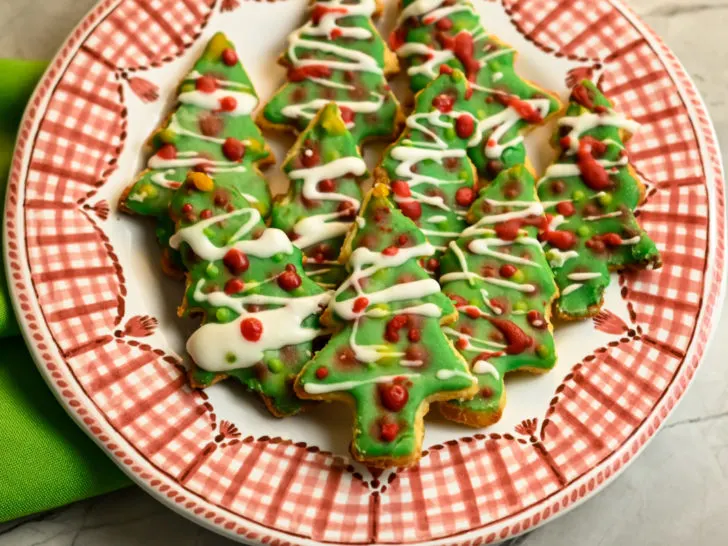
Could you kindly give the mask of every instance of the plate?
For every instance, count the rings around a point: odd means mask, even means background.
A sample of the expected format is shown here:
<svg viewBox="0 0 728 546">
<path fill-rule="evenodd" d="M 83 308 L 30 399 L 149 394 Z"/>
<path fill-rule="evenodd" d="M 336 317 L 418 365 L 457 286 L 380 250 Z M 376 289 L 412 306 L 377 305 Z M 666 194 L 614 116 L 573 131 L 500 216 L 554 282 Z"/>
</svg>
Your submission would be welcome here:
<svg viewBox="0 0 728 546">
<path fill-rule="evenodd" d="M 478 434 L 434 417 L 428 421 L 425 455 L 417 468 L 376 473 L 347 458 L 350 415 L 323 406 L 303 416 L 277 421 L 267 415 L 256 400 L 229 383 L 201 392 L 187 388 L 180 356 L 191 325 L 179 322 L 174 313 L 183 288 L 161 275 L 151 226 L 115 210 L 119 194 L 142 166 L 141 145 L 172 105 L 174 89 L 212 34 L 221 29 L 232 38 L 263 100 L 283 81 L 284 71 L 274 63 L 289 33 L 304 21 L 307 1 L 169 0 L 104 0 L 80 23 L 53 62 L 32 99 L 21 128 L 7 198 L 5 230 L 6 262 L 17 315 L 39 368 L 67 411 L 139 485 L 180 513 L 213 530 L 242 541 L 277 544 L 428 543 L 470 545 L 502 541 L 554 518 L 605 486 L 642 450 L 680 399 L 693 378 L 717 320 L 725 265 L 724 178 L 715 136 L 702 101 L 684 69 L 665 45 L 618 0 L 592 0 L 585 11 L 583 0 L 473 1 L 489 29 L 520 51 L 519 72 L 566 97 L 568 81 L 587 76 L 595 77 L 623 111 L 644 125 L 629 147 L 632 158 L 648 185 L 648 200 L 639 210 L 640 221 L 661 248 L 665 264 L 660 271 L 615 276 L 602 313 L 595 320 L 561 327 L 556 332 L 561 362 L 545 377 L 515 376 L 509 381 L 509 404 L 501 423 Z M 544 140 L 552 128 L 543 128 L 527 137 L 530 155 L 538 171 L 551 159 Z M 384 34 L 392 27 L 397 6 L 390 0 L 380 25 Z M 279 158 L 291 144 L 291 138 L 270 136 Z M 284 182 L 275 167 L 269 171 L 272 186 L 280 192 Z M 367 160 L 375 164 L 379 150 L 369 149 Z"/>
</svg>

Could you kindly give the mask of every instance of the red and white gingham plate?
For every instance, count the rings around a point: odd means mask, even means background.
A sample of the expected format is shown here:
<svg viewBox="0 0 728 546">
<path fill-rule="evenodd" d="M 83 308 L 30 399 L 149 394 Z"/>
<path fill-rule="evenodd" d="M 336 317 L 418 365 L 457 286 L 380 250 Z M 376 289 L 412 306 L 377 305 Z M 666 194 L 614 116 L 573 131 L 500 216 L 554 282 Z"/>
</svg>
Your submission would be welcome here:
<svg viewBox="0 0 728 546">
<path fill-rule="evenodd" d="M 22 126 L 9 186 L 5 230 L 6 261 L 18 317 L 38 365 L 65 408 L 135 481 L 170 507 L 212 529 L 243 541 L 278 544 L 431 543 L 472 546 L 508 538 L 549 520 L 600 489 L 640 452 L 684 393 L 696 371 L 717 320 L 725 262 L 724 179 L 715 134 L 696 89 L 675 57 L 619 0 L 473 0 L 489 28 L 521 51 L 520 72 L 565 96 L 568 78 L 594 74 L 622 110 L 644 124 L 642 132 L 629 143 L 631 155 L 649 186 L 647 203 L 639 209 L 640 221 L 661 247 L 665 264 L 660 271 L 615 277 L 604 311 L 594 322 L 570 325 L 556 332 L 561 361 L 555 371 L 541 378 L 515 377 L 509 384 L 509 402 L 503 422 L 480 434 L 435 419 L 428 422 L 425 455 L 417 469 L 374 473 L 347 460 L 348 415 L 333 418 L 324 411 L 280 421 L 268 417 L 256 401 L 232 385 L 219 385 L 204 393 L 189 390 L 179 365 L 185 330 L 173 314 L 183 289 L 159 274 L 152 227 L 115 211 L 117 197 L 142 164 L 141 144 L 171 105 L 175 86 L 213 32 L 223 29 L 234 41 L 264 100 L 283 79 L 283 69 L 272 68 L 288 33 L 303 22 L 307 0 L 104 0 L 79 25 L 53 62 L 33 98 Z M 540 169 L 548 159 L 543 129 L 528 137 L 531 156 Z M 381 28 L 390 29 L 396 2 L 389 0 Z M 279 158 L 291 140 L 277 142 Z"/>
</svg>

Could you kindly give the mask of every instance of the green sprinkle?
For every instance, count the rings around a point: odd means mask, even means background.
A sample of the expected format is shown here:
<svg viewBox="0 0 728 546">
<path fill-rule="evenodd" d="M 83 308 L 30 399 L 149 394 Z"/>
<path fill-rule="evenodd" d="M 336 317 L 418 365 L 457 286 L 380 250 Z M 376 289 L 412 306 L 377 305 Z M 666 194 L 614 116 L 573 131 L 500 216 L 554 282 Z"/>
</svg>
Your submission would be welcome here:
<svg viewBox="0 0 728 546">
<path fill-rule="evenodd" d="M 214 263 L 210 263 L 207 267 L 205 271 L 205 274 L 208 278 L 213 279 L 219 274 L 219 269 Z"/>
<path fill-rule="evenodd" d="M 537 355 L 542 358 L 545 359 L 550 356 L 550 352 L 548 347 L 547 346 L 542 344 L 537 347 L 536 350 Z"/>
<path fill-rule="evenodd" d="M 612 203 L 613 198 L 611 194 L 605 193 L 604 194 L 599 196 L 598 200 L 601 205 L 606 207 L 607 206 Z"/>
<path fill-rule="evenodd" d="M 282 371 L 284 367 L 284 366 L 283 362 L 279 359 L 272 359 L 268 362 L 268 366 L 269 370 L 273 373 L 278 373 Z"/>
<path fill-rule="evenodd" d="M 584 192 L 580 190 L 575 190 L 572 196 L 575 201 L 579 202 L 584 200 L 586 196 Z"/>
<path fill-rule="evenodd" d="M 445 130 L 445 138 L 450 141 L 455 140 L 456 136 L 457 136 L 455 130 L 451 128 L 449 128 Z"/>
<path fill-rule="evenodd" d="M 479 109 L 476 114 L 477 114 L 477 116 L 480 120 L 484 119 L 487 115 L 486 111 L 483 109 Z"/>
<path fill-rule="evenodd" d="M 477 308 L 479 305 L 481 300 L 478 299 L 478 298 L 474 298 L 468 301 L 469 305 Z"/>
<path fill-rule="evenodd" d="M 237 361 L 237 357 L 234 353 L 230 352 L 228 352 L 225 357 L 227 363 L 232 364 L 233 364 Z"/>
<path fill-rule="evenodd" d="M 273 262 L 279 263 L 285 259 L 286 255 L 287 254 L 282 253 L 278 253 L 274 255 L 273 255 L 271 259 L 273 260 Z"/>
<path fill-rule="evenodd" d="M 522 300 L 515 303 L 514 308 L 517 311 L 527 311 L 529 307 L 527 302 L 524 300 Z"/>
<path fill-rule="evenodd" d="M 466 170 L 461 170 L 458 175 L 460 180 L 466 181 L 469 180 L 470 176 L 470 173 Z"/>
<path fill-rule="evenodd" d="M 215 315 L 216 319 L 219 323 L 225 323 L 229 321 L 230 317 L 231 314 L 229 310 L 225 308 L 220 308 L 216 311 Z"/>
<path fill-rule="evenodd" d="M 512 276 L 512 280 L 515 282 L 520 283 L 524 281 L 525 277 L 524 273 L 520 270 L 519 270 Z"/>
<path fill-rule="evenodd" d="M 211 228 L 205 228 L 204 230 L 203 228 L 203 233 L 206 237 L 210 238 L 214 237 L 215 233 L 215 231 Z"/>
<path fill-rule="evenodd" d="M 328 150 L 325 154 L 325 159 L 327 163 L 332 162 L 340 158 L 341 156 L 340 152 L 336 150 Z"/>
<path fill-rule="evenodd" d="M 577 228 L 577 234 L 581 237 L 585 238 L 590 236 L 591 234 L 591 229 L 587 226 L 586 225 L 582 225 Z"/>
</svg>

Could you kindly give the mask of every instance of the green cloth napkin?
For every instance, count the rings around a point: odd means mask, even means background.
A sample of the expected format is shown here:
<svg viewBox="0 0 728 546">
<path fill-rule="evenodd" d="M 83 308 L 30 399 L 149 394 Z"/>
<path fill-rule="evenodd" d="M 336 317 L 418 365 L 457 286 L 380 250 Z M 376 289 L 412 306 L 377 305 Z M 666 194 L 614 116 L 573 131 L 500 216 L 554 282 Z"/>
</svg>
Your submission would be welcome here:
<svg viewBox="0 0 728 546">
<path fill-rule="evenodd" d="M 58 403 L 40 375 L 18 331 L 6 285 L 4 267 L 0 267 L 0 339 L 0 393 L 0 522 L 43 511 L 126 486 L 130 481 L 77 426 Z M 7 178 L 17 129 L 26 103 L 46 66 L 45 62 L 0 60 L 0 207 L 4 207 Z"/>
</svg>

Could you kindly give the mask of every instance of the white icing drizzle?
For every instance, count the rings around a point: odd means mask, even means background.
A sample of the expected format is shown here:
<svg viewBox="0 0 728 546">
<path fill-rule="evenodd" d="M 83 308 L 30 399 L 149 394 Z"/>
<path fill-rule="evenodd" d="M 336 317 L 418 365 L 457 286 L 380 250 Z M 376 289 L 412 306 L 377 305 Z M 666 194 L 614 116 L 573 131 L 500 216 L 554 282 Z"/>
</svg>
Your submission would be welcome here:
<svg viewBox="0 0 728 546">
<path fill-rule="evenodd" d="M 187 343 L 187 350 L 199 367 L 212 372 L 223 372 L 235 369 L 247 368 L 261 361 L 264 356 L 264 351 L 281 349 L 286 346 L 304 343 L 312 340 L 320 334 L 319 329 L 303 327 L 302 323 L 306 318 L 319 312 L 331 296 L 330 292 L 313 296 L 298 298 L 270 298 L 258 295 L 245 298 L 227 298 L 237 301 L 226 306 L 236 308 L 242 315 L 235 320 L 226 324 L 209 323 L 204 325 L 191 335 Z M 262 335 L 258 341 L 248 341 L 241 333 L 241 322 L 251 318 L 257 319 L 262 325 Z M 238 300 L 259 304 L 266 303 L 281 304 L 279 308 L 251 313 L 245 312 Z M 223 292 L 215 292 L 213 297 L 226 296 Z M 227 359 L 231 355 L 236 359 L 231 362 Z"/>
<path fill-rule="evenodd" d="M 162 171 L 153 174 L 150 179 L 153 183 L 164 188 L 171 189 L 176 189 L 180 186 L 181 182 L 168 179 L 167 177 L 175 173 L 175 169 L 170 169 Z"/>
<path fill-rule="evenodd" d="M 398 374 L 389 376 L 381 376 L 360 380 L 354 380 L 335 383 L 305 383 L 304 390 L 310 394 L 323 394 L 341 391 L 349 391 L 361 386 L 374 383 L 379 384 L 391 383 L 399 378 L 412 378 L 419 377 L 421 374 Z"/>
<path fill-rule="evenodd" d="M 442 222 L 447 221 L 447 217 L 443 215 L 436 215 L 427 219 L 428 224 L 429 223 L 438 223 Z"/>
<path fill-rule="evenodd" d="M 234 110 L 223 112 L 228 115 L 238 116 L 243 115 L 250 115 L 258 104 L 258 100 L 249 87 L 241 83 L 216 79 L 217 86 L 222 86 L 209 93 L 197 89 L 181 93 L 178 97 L 180 103 L 194 105 L 208 110 L 217 111 L 221 111 L 221 100 L 226 97 L 231 97 L 235 99 L 236 103 Z M 200 78 L 204 76 L 198 72 L 193 70 L 187 77 L 185 82 L 191 81 L 195 82 Z"/>
<path fill-rule="evenodd" d="M 440 287 L 437 281 L 429 279 L 394 285 L 376 292 L 365 293 L 361 286 L 361 281 L 372 276 L 382 269 L 399 267 L 408 261 L 415 258 L 432 256 L 436 250 L 428 242 L 412 247 L 402 248 L 395 254 L 390 256 L 361 247 L 356 249 L 352 254 L 350 260 L 352 271 L 351 275 L 338 289 L 330 305 L 333 311 L 344 320 L 354 321 L 349 343 L 357 359 L 362 362 L 373 363 L 390 356 L 405 356 L 400 353 L 394 353 L 385 346 L 375 345 L 361 345 L 356 340 L 361 317 L 380 317 L 392 314 L 412 314 L 436 318 L 441 316 L 441 311 L 437 305 L 426 303 L 391 313 L 369 308 L 374 305 L 388 302 L 420 299 L 440 292 Z M 338 296 L 350 289 L 355 290 L 355 296 L 345 300 L 337 301 Z M 355 304 L 361 298 L 366 298 L 367 304 L 365 308 L 357 312 L 353 311 Z"/>
<path fill-rule="evenodd" d="M 584 113 L 578 116 L 570 116 L 561 118 L 558 122 L 559 127 L 569 127 L 572 129 L 567 136 L 570 138 L 570 151 L 573 155 L 578 151 L 580 138 L 584 134 L 599 127 L 606 126 L 613 126 L 616 128 L 624 130 L 631 134 L 638 132 L 640 128 L 640 124 L 632 120 L 621 114 L 611 111 L 605 114 L 593 113 Z M 609 142 L 616 144 L 613 140 Z"/>
<path fill-rule="evenodd" d="M 439 370 L 436 374 L 437 379 L 444 381 L 451 379 L 455 377 L 460 377 L 469 379 L 471 382 L 475 383 L 475 378 L 467 372 L 462 371 L 458 370 Z"/>
<path fill-rule="evenodd" d="M 346 3 L 345 0 L 331 0 L 324 3 L 314 3 L 314 8 L 318 5 L 331 9 L 321 17 L 317 25 L 310 21 L 289 36 L 288 57 L 293 68 L 298 69 L 310 66 L 324 66 L 332 70 L 365 72 L 383 75 L 383 70 L 375 58 L 365 52 L 335 44 L 331 34 L 335 31 L 340 37 L 355 40 L 371 40 L 374 34 L 366 28 L 340 26 L 339 20 L 346 17 L 357 16 L 372 17 L 376 9 L 376 0 L 361 0 L 355 4 Z M 281 109 L 284 116 L 291 118 L 312 119 L 319 110 L 331 101 L 323 98 L 299 104 L 290 104 Z M 384 103 L 385 96 L 369 90 L 370 100 L 334 100 L 341 107 L 345 107 L 357 113 L 373 113 L 379 110 Z M 325 87 L 354 90 L 354 86 L 330 81 L 324 78 L 312 76 L 307 79 Z M 319 58 L 300 58 L 299 50 L 320 53 Z"/>
<path fill-rule="evenodd" d="M 561 268 L 570 260 L 578 257 L 579 254 L 576 250 L 562 251 L 557 248 L 551 248 L 547 254 L 551 267 L 556 269 Z"/>
<path fill-rule="evenodd" d="M 568 286 L 561 292 L 561 296 L 564 297 L 578 290 L 584 286 L 584 285 L 579 283 L 575 283 Z"/>
<path fill-rule="evenodd" d="M 589 222 L 594 221 L 598 221 L 603 219 L 614 218 L 619 217 L 623 215 L 623 211 L 615 211 L 615 212 L 594 216 L 587 216 L 582 219 Z"/>
<path fill-rule="evenodd" d="M 500 375 L 494 365 L 488 361 L 483 359 L 475 362 L 473 366 L 473 373 L 480 375 L 489 375 L 493 376 L 496 380 L 500 379 Z"/>
<path fill-rule="evenodd" d="M 578 163 L 557 163 L 548 167 L 544 175 L 538 183 L 537 188 L 546 181 L 551 179 L 560 178 L 566 178 L 580 176 L 581 172 Z M 597 160 L 597 163 L 606 169 L 619 168 L 627 166 L 629 163 L 629 158 L 625 156 L 617 161 Z"/>
<path fill-rule="evenodd" d="M 183 151 L 177 153 L 177 157 L 170 159 L 166 159 L 162 157 L 158 153 L 149 158 L 148 165 L 149 169 L 156 169 L 185 168 L 201 166 L 205 166 L 208 172 L 244 172 L 247 170 L 244 166 L 232 161 L 212 161 L 206 156 L 194 151 Z"/>
<path fill-rule="evenodd" d="M 228 251 L 234 248 L 248 254 L 261 258 L 268 258 L 279 253 L 290 254 L 294 251 L 291 242 L 283 231 L 271 228 L 266 229 L 258 239 L 252 240 L 242 240 L 261 219 L 260 212 L 252 208 L 247 208 L 215 216 L 179 230 L 172 236 L 169 243 L 172 248 L 178 249 L 183 242 L 188 244 L 197 256 L 206 261 L 214 261 L 222 259 Z M 204 233 L 207 228 L 217 223 L 241 215 L 249 215 L 248 219 L 230 239 L 226 245 L 222 247 L 215 246 Z"/>
<path fill-rule="evenodd" d="M 514 207 L 525 207 L 521 210 L 512 211 L 496 214 L 487 215 L 471 226 L 463 231 L 462 236 L 467 237 L 492 233 L 492 229 L 482 229 L 486 226 L 493 225 L 510 221 L 528 218 L 533 216 L 538 217 L 543 216 L 544 212 L 543 206 L 540 202 L 520 201 L 501 201 L 490 199 L 485 199 L 488 204 L 495 207 L 501 206 Z"/>
<path fill-rule="evenodd" d="M 255 196 L 245 193 L 241 193 L 242 196 L 251 204 L 259 202 L 259 201 Z"/>
<path fill-rule="evenodd" d="M 477 239 L 470 242 L 468 249 L 475 254 L 486 256 L 491 256 L 503 261 L 524 265 L 538 267 L 542 267 L 537 262 L 524 258 L 491 250 L 494 247 L 508 247 L 516 245 L 522 245 L 535 246 L 541 249 L 541 244 L 538 240 L 528 237 L 520 237 L 513 241 L 507 241 L 497 238 Z"/>
<path fill-rule="evenodd" d="M 340 178 L 349 173 L 362 177 L 367 171 L 366 163 L 359 157 L 347 157 L 338 159 L 327 164 L 310 168 L 291 171 L 288 176 L 292 180 L 302 180 L 302 196 L 309 200 L 324 200 L 338 202 L 350 202 L 357 211 L 361 203 L 356 199 L 347 195 L 333 192 L 320 192 L 317 185 L 323 180 Z M 301 220 L 294 226 L 293 231 L 299 236 L 293 244 L 302 249 L 326 240 L 343 235 L 348 231 L 353 221 L 331 221 L 349 215 L 349 210 L 311 216 Z"/>
<path fill-rule="evenodd" d="M 568 280 L 580 281 L 584 281 L 602 277 L 600 273 L 584 272 L 582 273 L 573 273 L 568 275 Z"/>
</svg>

